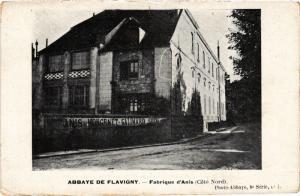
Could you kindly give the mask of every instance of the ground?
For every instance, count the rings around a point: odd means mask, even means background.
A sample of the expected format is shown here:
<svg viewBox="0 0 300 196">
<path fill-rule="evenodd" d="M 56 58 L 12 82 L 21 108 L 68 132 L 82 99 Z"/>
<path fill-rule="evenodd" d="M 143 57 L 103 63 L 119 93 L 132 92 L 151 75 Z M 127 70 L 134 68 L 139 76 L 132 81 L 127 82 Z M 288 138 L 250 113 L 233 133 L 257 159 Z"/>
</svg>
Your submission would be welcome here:
<svg viewBox="0 0 300 196">
<path fill-rule="evenodd" d="M 162 169 L 178 170 L 191 169 L 261 169 L 261 135 L 260 124 L 242 124 L 219 132 L 214 132 L 210 135 L 199 139 L 180 144 L 157 146 L 141 148 L 104 152 L 97 152 L 82 154 L 42 158 L 33 160 L 33 170 L 76 169 L 82 170 L 87 169 L 113 169 L 117 170 L 132 169 Z"/>
</svg>

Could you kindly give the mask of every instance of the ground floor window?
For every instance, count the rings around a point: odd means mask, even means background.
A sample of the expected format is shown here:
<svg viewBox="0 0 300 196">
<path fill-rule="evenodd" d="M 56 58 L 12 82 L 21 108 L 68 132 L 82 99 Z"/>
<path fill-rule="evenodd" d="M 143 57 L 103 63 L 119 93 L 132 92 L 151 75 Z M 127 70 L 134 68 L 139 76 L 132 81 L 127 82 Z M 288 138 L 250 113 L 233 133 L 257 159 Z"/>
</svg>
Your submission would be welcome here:
<svg viewBox="0 0 300 196">
<path fill-rule="evenodd" d="M 139 114 L 143 114 L 147 113 L 149 106 L 150 101 L 149 96 L 148 94 L 127 94 L 125 95 L 120 95 L 118 101 L 118 105 L 120 106 L 116 109 L 119 110 L 116 112 L 121 113 L 128 113 Z"/>
<path fill-rule="evenodd" d="M 46 87 L 45 90 L 45 105 L 49 106 L 58 107 L 61 105 L 62 101 L 62 87 L 60 86 L 54 86 L 50 87 Z"/>
<path fill-rule="evenodd" d="M 89 100 L 89 86 L 87 85 L 70 85 L 69 88 L 69 105 L 72 106 L 88 106 Z"/>
</svg>

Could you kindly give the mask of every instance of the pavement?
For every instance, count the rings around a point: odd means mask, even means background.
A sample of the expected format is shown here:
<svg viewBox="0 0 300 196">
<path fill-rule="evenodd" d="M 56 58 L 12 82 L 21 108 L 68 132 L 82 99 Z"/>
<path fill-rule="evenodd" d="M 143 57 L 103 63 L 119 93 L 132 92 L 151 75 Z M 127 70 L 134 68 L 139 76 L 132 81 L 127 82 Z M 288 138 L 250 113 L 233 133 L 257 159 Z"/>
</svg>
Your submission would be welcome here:
<svg viewBox="0 0 300 196">
<path fill-rule="evenodd" d="M 33 159 L 37 159 L 53 157 L 58 156 L 65 156 L 72 155 L 89 153 L 100 152 L 106 152 L 113 151 L 126 150 L 138 148 L 143 148 L 157 146 L 161 146 L 179 144 L 188 142 L 207 137 L 213 135 L 217 133 L 220 133 L 225 131 L 230 132 L 238 127 L 234 126 L 227 129 L 225 128 L 221 128 L 214 131 L 211 131 L 203 133 L 191 138 L 185 138 L 178 141 L 168 142 L 162 143 L 158 143 L 143 145 L 130 146 L 113 148 L 99 149 L 82 149 L 66 151 L 61 151 L 42 153 L 33 156 Z"/>
<path fill-rule="evenodd" d="M 182 140 L 175 143 L 160 144 L 154 145 L 125 148 L 113 149 L 83 153 L 53 156 L 45 157 L 33 160 L 33 170 L 183 170 L 188 169 L 197 170 L 201 169 L 210 170 L 258 169 L 261 169 L 261 128 L 260 124 L 255 124 L 244 124 L 224 130 L 210 132 L 203 137 L 198 137 Z"/>
</svg>

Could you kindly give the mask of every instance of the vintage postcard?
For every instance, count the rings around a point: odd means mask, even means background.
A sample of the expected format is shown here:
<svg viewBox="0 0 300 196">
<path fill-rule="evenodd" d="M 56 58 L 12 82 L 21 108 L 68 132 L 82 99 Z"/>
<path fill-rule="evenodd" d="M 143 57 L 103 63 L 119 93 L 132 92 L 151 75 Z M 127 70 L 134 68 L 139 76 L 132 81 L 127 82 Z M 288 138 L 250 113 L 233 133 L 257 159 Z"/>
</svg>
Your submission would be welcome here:
<svg viewBox="0 0 300 196">
<path fill-rule="evenodd" d="M 119 1 L 39 1 L 35 2 L 2 2 L 1 12 L 1 193 L 6 194 L 63 194 L 67 195 L 86 194 L 170 194 L 278 193 L 299 191 L 299 10 L 299 4 L 290 2 L 237 2 L 143 1 L 139 2 Z"/>
</svg>

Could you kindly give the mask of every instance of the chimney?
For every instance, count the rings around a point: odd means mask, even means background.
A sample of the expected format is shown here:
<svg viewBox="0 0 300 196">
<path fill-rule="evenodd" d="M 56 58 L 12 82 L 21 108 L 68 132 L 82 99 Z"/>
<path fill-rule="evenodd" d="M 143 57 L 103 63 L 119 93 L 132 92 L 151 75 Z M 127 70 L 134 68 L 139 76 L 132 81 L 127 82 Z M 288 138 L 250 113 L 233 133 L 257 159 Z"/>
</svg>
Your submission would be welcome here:
<svg viewBox="0 0 300 196">
<path fill-rule="evenodd" d="M 220 63 L 220 53 L 219 40 L 217 46 L 217 52 L 218 60 Z"/>
<path fill-rule="evenodd" d="M 46 47 L 48 47 L 48 38 L 46 38 Z"/>
<path fill-rule="evenodd" d="M 35 43 L 36 49 L 35 53 L 36 51 L 36 57 L 38 57 L 38 44 L 37 39 Z"/>
<path fill-rule="evenodd" d="M 32 57 L 33 60 L 35 57 L 35 50 L 33 44 L 34 43 L 31 43 Z"/>
</svg>

